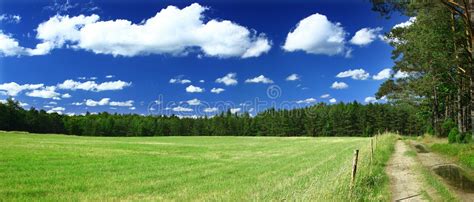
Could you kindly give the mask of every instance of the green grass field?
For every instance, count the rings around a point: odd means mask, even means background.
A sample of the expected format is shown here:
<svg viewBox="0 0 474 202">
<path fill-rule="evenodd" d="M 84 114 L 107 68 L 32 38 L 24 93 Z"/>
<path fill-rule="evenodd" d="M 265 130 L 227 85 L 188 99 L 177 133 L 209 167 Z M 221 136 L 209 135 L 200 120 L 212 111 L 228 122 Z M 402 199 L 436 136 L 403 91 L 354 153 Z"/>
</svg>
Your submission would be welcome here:
<svg viewBox="0 0 474 202">
<path fill-rule="evenodd" d="M 390 146 L 385 147 L 380 143 L 381 164 L 369 173 L 367 153 L 371 139 L 346 137 L 342 138 L 317 138 L 301 137 L 297 138 L 261 137 L 118 137 L 114 138 L 6 133 L 0 133 L 0 199 L 8 201 L 15 200 L 100 200 L 104 199 L 119 200 L 281 200 L 289 199 L 306 200 L 347 199 L 353 151 L 357 148 L 362 148 L 359 185 L 354 196 L 360 199 L 387 200 L 387 178 L 383 172 L 383 163 L 388 159 Z"/>
</svg>

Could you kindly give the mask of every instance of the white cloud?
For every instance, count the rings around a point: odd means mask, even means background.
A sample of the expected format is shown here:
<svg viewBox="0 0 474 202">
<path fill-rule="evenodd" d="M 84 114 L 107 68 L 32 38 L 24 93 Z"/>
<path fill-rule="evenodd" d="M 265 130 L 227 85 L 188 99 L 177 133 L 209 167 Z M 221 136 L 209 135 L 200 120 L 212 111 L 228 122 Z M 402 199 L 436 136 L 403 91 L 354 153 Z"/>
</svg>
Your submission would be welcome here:
<svg viewBox="0 0 474 202">
<path fill-rule="evenodd" d="M 247 83 L 262 83 L 266 84 L 273 83 L 273 81 L 272 80 L 268 78 L 263 75 L 260 75 L 260 76 L 250 79 L 248 79 L 244 82 Z"/>
<path fill-rule="evenodd" d="M 63 98 L 71 98 L 72 96 L 68 93 L 66 93 L 60 96 Z"/>
<path fill-rule="evenodd" d="M 29 105 L 28 103 L 21 102 L 20 100 L 19 105 L 22 107 L 30 106 Z"/>
<path fill-rule="evenodd" d="M 208 8 L 202 6 L 196 3 L 182 9 L 173 6 L 169 6 L 156 13 L 156 15 L 136 24 L 126 19 L 115 19 L 100 22 L 98 15 L 85 16 L 81 15 L 72 17 L 57 15 L 38 25 L 36 38 L 42 41 L 35 49 L 28 49 L 28 55 L 41 55 L 48 54 L 52 49 L 66 47 L 85 50 L 100 54 L 106 54 L 116 56 L 130 56 L 157 54 L 185 55 L 197 50 L 206 56 L 215 57 L 239 57 L 243 58 L 256 57 L 269 51 L 271 47 L 271 43 L 264 34 L 258 34 L 253 30 L 227 20 L 210 19 L 203 14 Z"/>
<path fill-rule="evenodd" d="M 57 105 L 58 103 L 54 101 L 50 101 L 49 103 L 48 101 L 48 104 L 53 105 Z"/>
<path fill-rule="evenodd" d="M 337 82 L 337 81 L 333 83 L 331 87 L 331 88 L 336 89 L 345 89 L 349 87 L 345 82 Z"/>
<path fill-rule="evenodd" d="M 1 15 L 0 16 L 0 23 L 12 23 L 16 24 L 20 23 L 22 18 L 20 17 L 22 16 L 17 15 L 7 14 L 3 14 Z"/>
<path fill-rule="evenodd" d="M 135 110 L 137 108 L 135 107 L 129 107 L 129 110 Z"/>
<path fill-rule="evenodd" d="M 353 70 L 349 70 L 342 72 L 338 73 L 336 77 L 338 78 L 342 78 L 351 77 L 352 79 L 359 80 L 366 80 L 370 76 L 368 72 L 367 72 L 363 69 L 355 69 Z"/>
<path fill-rule="evenodd" d="M 364 46 L 369 44 L 371 43 L 379 36 L 382 29 L 381 27 L 376 27 L 378 28 L 363 28 L 356 32 L 355 34 L 350 41 L 352 44 L 360 46 Z"/>
<path fill-rule="evenodd" d="M 191 83 L 191 81 L 187 79 L 182 79 L 178 77 L 179 78 L 173 78 L 169 80 L 169 83 L 175 84 L 174 83 L 182 84 Z"/>
<path fill-rule="evenodd" d="M 315 98 L 308 98 L 304 100 L 300 100 L 296 101 L 296 103 L 301 104 L 308 104 L 313 103 L 317 101 Z"/>
<path fill-rule="evenodd" d="M 60 94 L 56 92 L 56 87 L 54 86 L 48 86 L 40 89 L 36 89 L 30 92 L 27 92 L 26 95 L 30 97 L 36 97 L 48 99 L 54 98 L 58 99 L 60 95 Z"/>
<path fill-rule="evenodd" d="M 384 69 L 377 74 L 373 76 L 373 79 L 376 80 L 382 80 L 390 78 L 390 77 L 392 73 L 391 69 L 387 68 L 385 69 Z"/>
<path fill-rule="evenodd" d="M 114 75 L 106 75 L 105 78 L 109 78 L 107 79 L 113 78 L 116 76 Z"/>
<path fill-rule="evenodd" d="M 338 101 L 334 98 L 332 98 L 328 101 L 331 103 L 336 103 Z"/>
<path fill-rule="evenodd" d="M 129 100 L 127 101 L 122 102 L 116 101 L 112 101 L 108 104 L 111 106 L 126 107 L 133 107 L 134 100 L 133 102 L 133 100 Z"/>
<path fill-rule="evenodd" d="M 375 103 L 379 101 L 374 97 L 369 97 L 371 96 L 365 98 L 365 100 L 366 103 Z"/>
<path fill-rule="evenodd" d="M 204 112 L 209 113 L 217 112 L 218 110 L 218 108 L 214 107 L 210 108 L 206 108 L 205 107 Z"/>
<path fill-rule="evenodd" d="M 219 94 L 224 91 L 226 90 L 222 88 L 212 88 L 211 91 L 211 93 Z"/>
<path fill-rule="evenodd" d="M 132 82 L 125 82 L 120 80 L 116 81 L 112 81 L 100 83 L 96 83 L 95 81 L 88 81 L 82 82 L 71 80 L 66 80 L 62 83 L 57 85 L 60 89 L 75 90 L 96 91 L 96 92 L 112 90 L 121 90 L 126 87 L 131 86 Z"/>
<path fill-rule="evenodd" d="M 85 103 L 79 102 L 73 102 L 72 105 L 79 106 L 83 105 Z"/>
<path fill-rule="evenodd" d="M 2 32 L 4 31 L 0 30 L 0 56 L 11 56 L 24 55 L 26 52 L 25 48 L 24 48 L 20 46 L 18 41 L 9 35 Z"/>
<path fill-rule="evenodd" d="M 398 71 L 394 74 L 394 78 L 399 79 L 401 79 L 409 77 L 410 75 L 408 72 Z"/>
<path fill-rule="evenodd" d="M 3 93 L 9 96 L 16 96 L 21 92 L 25 90 L 33 90 L 41 88 L 45 85 L 43 84 L 28 84 L 20 85 L 15 82 L 9 82 L 11 83 L 6 83 L 0 84 L 0 92 L 5 92 Z"/>
<path fill-rule="evenodd" d="M 330 94 L 324 94 L 320 96 L 321 98 L 326 99 L 324 98 L 329 98 L 330 96 Z"/>
<path fill-rule="evenodd" d="M 184 107 L 179 106 L 177 107 L 172 108 L 173 111 L 178 112 L 190 112 L 194 110 L 190 108 L 186 108 Z"/>
<path fill-rule="evenodd" d="M 405 28 L 411 25 L 416 21 L 416 17 L 410 17 L 407 21 L 397 24 L 393 27 L 393 29 L 398 28 Z"/>
<path fill-rule="evenodd" d="M 334 55 L 345 54 L 348 50 L 345 45 L 345 38 L 347 34 L 339 23 L 334 23 L 329 21 L 326 16 L 318 13 L 316 13 L 300 21 L 292 32 L 288 33 L 285 43 L 282 48 L 288 52 L 301 51 L 312 54 Z"/>
<path fill-rule="evenodd" d="M 288 81 L 293 81 L 300 80 L 300 76 L 297 74 L 293 74 L 289 75 L 286 79 Z"/>
<path fill-rule="evenodd" d="M 94 23 L 99 20 L 99 16 L 94 14 L 95 15 L 87 16 L 82 15 L 71 17 L 67 16 L 63 16 L 57 15 L 50 18 L 49 20 L 39 24 L 36 30 L 37 32 L 36 38 L 42 41 L 41 43 L 37 44 L 35 48 L 28 51 L 28 55 L 42 55 L 49 54 L 50 51 L 56 48 L 61 48 L 67 43 L 74 48 L 82 48 L 77 44 L 81 39 L 81 30 L 85 25 Z"/>
<path fill-rule="evenodd" d="M 47 111 L 47 113 L 55 113 L 62 114 L 66 109 L 63 107 L 55 107 Z"/>
<path fill-rule="evenodd" d="M 200 83 L 204 83 L 206 81 L 204 80 L 199 80 Z"/>
<path fill-rule="evenodd" d="M 194 105 L 192 106 L 196 105 L 200 105 L 201 101 L 197 99 L 194 99 L 186 101 L 189 105 Z"/>
<path fill-rule="evenodd" d="M 186 92 L 193 93 L 200 93 L 204 91 L 204 90 L 203 88 L 191 85 L 190 85 L 186 88 Z"/>
<path fill-rule="evenodd" d="M 241 108 L 232 108 L 231 107 L 230 112 L 233 114 L 241 112 Z"/>
<path fill-rule="evenodd" d="M 238 82 L 236 78 L 237 74 L 235 73 L 228 73 L 228 74 L 221 78 L 216 79 L 215 83 L 222 83 L 226 85 L 227 86 L 236 85 Z"/>
<path fill-rule="evenodd" d="M 108 105 L 110 101 L 110 98 L 104 98 L 99 101 L 95 101 L 91 99 L 87 99 L 85 102 L 85 105 L 93 107 L 97 106 L 101 106 Z"/>
</svg>

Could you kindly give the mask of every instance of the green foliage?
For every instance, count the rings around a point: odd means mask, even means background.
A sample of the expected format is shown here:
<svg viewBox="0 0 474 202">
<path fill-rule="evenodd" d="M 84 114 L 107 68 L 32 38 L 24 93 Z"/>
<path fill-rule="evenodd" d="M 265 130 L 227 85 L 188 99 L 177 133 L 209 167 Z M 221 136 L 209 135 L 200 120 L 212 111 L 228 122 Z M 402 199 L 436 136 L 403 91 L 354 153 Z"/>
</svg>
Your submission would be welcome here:
<svg viewBox="0 0 474 202">
<path fill-rule="evenodd" d="M 447 137 L 449 134 L 451 130 L 451 129 L 456 128 L 457 128 L 457 126 L 455 122 L 450 118 L 449 118 L 445 120 L 442 125 L 442 133 L 441 133 L 443 137 Z"/>
<path fill-rule="evenodd" d="M 457 159 L 463 164 L 468 167 L 474 169 L 474 144 L 443 144 L 437 143 L 432 145 L 431 146 L 431 150 L 435 152 L 441 153 L 446 155 L 451 156 Z"/>
<path fill-rule="evenodd" d="M 188 118 L 180 118 L 176 116 L 143 116 L 132 114 L 110 114 L 106 112 L 95 114 L 88 113 L 84 115 L 74 116 L 67 116 L 54 113 L 49 114 L 44 111 L 38 111 L 33 108 L 27 111 L 18 106 L 16 102 L 11 100 L 6 104 L 0 104 L 0 111 L 7 111 L 7 113 L 0 113 L 0 120 L 5 119 L 5 122 L 0 122 L 0 130 L 11 131 L 26 131 L 34 133 L 61 133 L 84 136 L 196 136 L 200 135 L 221 136 L 231 135 L 240 136 L 369 136 L 386 131 L 397 131 L 401 134 L 418 135 L 424 133 L 425 121 L 417 115 L 418 110 L 416 106 L 408 105 L 376 104 L 363 105 L 356 102 L 344 104 L 327 105 L 322 103 L 310 107 L 288 110 L 278 110 L 271 108 L 252 117 L 247 113 L 240 114 L 222 113 L 210 118 L 206 117 Z"/>
<path fill-rule="evenodd" d="M 448 142 L 451 143 L 456 143 L 457 141 L 457 139 L 460 134 L 458 129 L 456 128 L 452 128 L 450 132 L 449 133 L 448 138 Z"/>
<path fill-rule="evenodd" d="M 464 136 L 463 143 L 467 144 L 472 143 L 472 134 L 468 132 L 464 133 Z"/>
</svg>

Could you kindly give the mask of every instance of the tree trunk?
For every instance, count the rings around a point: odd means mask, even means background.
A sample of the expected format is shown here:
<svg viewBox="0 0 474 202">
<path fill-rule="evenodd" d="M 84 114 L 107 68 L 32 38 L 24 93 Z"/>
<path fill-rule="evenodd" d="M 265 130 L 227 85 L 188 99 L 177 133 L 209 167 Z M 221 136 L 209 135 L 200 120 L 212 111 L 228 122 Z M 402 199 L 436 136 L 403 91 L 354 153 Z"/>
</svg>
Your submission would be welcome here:
<svg viewBox="0 0 474 202">
<path fill-rule="evenodd" d="M 433 92 L 434 97 L 432 98 L 434 99 L 433 106 L 433 122 L 434 132 L 435 136 L 439 136 L 440 135 L 439 118 L 439 103 L 438 96 L 437 92 L 436 87 L 434 87 Z"/>
<path fill-rule="evenodd" d="M 457 104 L 456 108 L 457 114 L 457 120 L 458 130 L 461 131 L 464 129 L 464 121 L 462 109 L 462 103 L 463 85 L 462 78 L 460 78 L 460 83 L 458 89 L 457 96 L 457 100 L 456 104 Z"/>
<path fill-rule="evenodd" d="M 467 15 L 470 21 L 470 36 L 469 34 L 470 40 L 469 48 L 471 55 L 471 63 L 469 68 L 470 70 L 470 119 L 471 125 L 470 123 L 470 127 L 473 137 L 474 135 L 474 83 L 473 79 L 474 77 L 474 73 L 472 61 L 474 61 L 473 45 L 474 43 L 474 0 L 469 0 L 467 7 L 468 12 L 466 12 Z"/>
</svg>

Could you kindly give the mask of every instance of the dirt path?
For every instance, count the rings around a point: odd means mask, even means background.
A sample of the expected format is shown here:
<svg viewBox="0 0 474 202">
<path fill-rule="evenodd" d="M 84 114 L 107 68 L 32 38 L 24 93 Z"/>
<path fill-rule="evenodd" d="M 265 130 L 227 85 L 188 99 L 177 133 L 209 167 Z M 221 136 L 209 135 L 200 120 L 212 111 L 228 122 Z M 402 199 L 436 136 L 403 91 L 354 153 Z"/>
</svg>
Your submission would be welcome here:
<svg viewBox="0 0 474 202">
<path fill-rule="evenodd" d="M 395 151 L 387 167 L 387 172 L 390 178 L 391 183 L 392 197 L 392 201 L 428 201 L 422 198 L 422 187 L 421 174 L 416 171 L 416 167 L 417 163 L 415 159 L 404 154 L 409 150 L 408 146 L 404 143 L 402 141 L 398 140 L 395 145 Z"/>
</svg>

